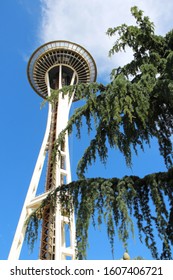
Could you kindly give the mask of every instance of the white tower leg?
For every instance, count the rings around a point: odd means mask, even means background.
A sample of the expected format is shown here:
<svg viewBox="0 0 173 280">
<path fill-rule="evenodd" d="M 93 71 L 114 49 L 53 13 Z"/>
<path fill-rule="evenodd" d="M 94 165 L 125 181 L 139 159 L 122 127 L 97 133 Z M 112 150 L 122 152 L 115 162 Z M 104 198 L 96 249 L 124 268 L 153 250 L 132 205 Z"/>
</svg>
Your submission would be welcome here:
<svg viewBox="0 0 173 280">
<path fill-rule="evenodd" d="M 45 135 L 43 141 L 31 181 L 25 201 L 21 214 L 17 228 L 11 248 L 9 255 L 9 260 L 15 260 L 19 258 L 24 239 L 26 227 L 26 221 L 29 216 L 35 208 L 36 209 L 48 195 L 48 191 L 39 196 L 36 196 L 36 192 L 38 187 L 45 159 L 49 141 L 52 107 L 49 103 L 48 117 Z M 70 218 L 68 217 L 62 216 L 61 209 L 59 203 L 56 208 L 56 213 L 52 213 L 55 217 L 54 233 L 55 237 L 51 237 L 56 241 L 52 245 L 52 250 L 56 251 L 51 255 L 54 255 L 53 259 L 66 259 L 66 257 L 73 259 L 75 258 L 75 232 L 74 213 Z M 68 135 L 65 135 L 64 150 L 60 150 L 61 157 L 57 156 L 57 161 L 55 174 L 56 180 L 56 187 L 60 186 L 63 183 L 70 183 L 71 181 L 70 161 L 69 156 L 68 139 Z M 71 106 L 73 95 L 70 100 L 68 94 L 63 97 L 62 92 L 59 96 L 57 111 L 56 128 L 56 139 L 59 134 L 65 127 L 67 125 L 69 112 Z M 62 88 L 62 67 L 60 64 L 59 79 L 59 89 Z M 69 234 L 68 232 L 69 240 L 69 246 L 66 245 L 67 240 L 66 235 L 67 229 L 66 225 L 68 225 Z M 75 71 L 72 77 L 71 85 L 74 83 L 75 75 Z M 50 88 L 48 85 L 48 91 L 50 96 Z"/>
<path fill-rule="evenodd" d="M 55 258 L 58 259 L 67 259 L 65 258 L 75 259 L 75 231 L 74 214 L 72 214 L 69 222 L 69 217 L 64 216 L 62 215 L 60 206 L 59 204 L 56 210 L 55 220 L 56 232 L 55 241 Z M 66 133 L 64 144 L 64 149 L 60 151 L 60 155 L 57 156 L 56 172 L 56 176 L 57 184 L 61 186 L 61 181 L 65 181 L 67 183 L 71 183 L 71 175 L 70 164 L 68 139 L 68 135 Z M 63 97 L 61 93 L 60 94 L 58 103 L 57 124 L 57 138 L 61 131 L 65 128 L 68 121 L 68 117 L 73 97 L 73 95 L 70 100 L 68 94 Z M 60 90 L 62 87 L 62 67 L 60 64 L 59 86 Z M 74 83 L 75 77 L 75 71 L 73 74 L 71 81 L 71 85 L 75 84 Z M 65 243 L 67 242 L 66 234 L 68 230 L 69 246 Z"/>
<path fill-rule="evenodd" d="M 35 167 L 31 180 L 25 200 L 18 224 L 12 244 L 9 255 L 8 259 L 11 260 L 15 260 L 19 259 L 20 254 L 24 239 L 25 235 L 26 225 L 26 221 L 33 210 L 37 208 L 45 197 L 47 196 L 47 193 L 44 193 L 43 195 L 36 197 L 36 194 L 40 179 L 45 159 L 46 155 L 48 140 L 50 131 L 51 117 L 52 106 L 49 103 L 48 115 L 47 124 L 45 133 L 42 144 L 37 161 Z M 50 95 L 50 90 L 49 93 Z"/>
</svg>

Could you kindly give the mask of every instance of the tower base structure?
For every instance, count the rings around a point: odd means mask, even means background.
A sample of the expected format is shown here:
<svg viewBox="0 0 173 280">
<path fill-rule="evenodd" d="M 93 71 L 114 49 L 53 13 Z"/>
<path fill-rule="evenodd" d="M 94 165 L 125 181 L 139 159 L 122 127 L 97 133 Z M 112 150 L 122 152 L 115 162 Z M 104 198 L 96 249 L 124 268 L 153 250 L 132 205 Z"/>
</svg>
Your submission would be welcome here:
<svg viewBox="0 0 173 280">
<path fill-rule="evenodd" d="M 9 260 L 15 260 L 19 259 L 25 235 L 26 227 L 26 222 L 32 212 L 38 208 L 46 197 L 59 186 L 70 183 L 71 181 L 70 159 L 69 152 L 68 137 L 67 133 L 58 150 L 55 162 L 52 162 L 53 153 L 55 153 L 56 141 L 62 130 L 66 127 L 72 102 L 76 99 L 75 92 L 70 96 L 67 94 L 63 94 L 62 90 L 63 86 L 71 86 L 78 83 L 87 83 L 95 81 L 96 77 L 96 66 L 94 61 L 90 54 L 85 49 L 78 45 L 67 41 L 55 41 L 46 44 L 37 49 L 33 54 L 28 64 L 28 77 L 31 85 L 38 94 L 44 98 L 51 97 L 51 90 L 57 90 L 58 96 L 58 100 L 54 104 L 49 103 L 48 115 L 46 129 L 42 144 L 29 187 L 21 214 L 16 231 L 9 255 Z M 40 259 L 45 260 L 58 260 L 75 259 L 75 227 L 74 212 L 72 208 L 70 218 L 63 212 L 57 198 L 56 206 L 54 208 L 51 204 L 44 207 L 43 214 L 40 251 Z M 44 164 L 47 159 L 47 166 L 45 188 L 43 195 L 36 195 Z"/>
</svg>

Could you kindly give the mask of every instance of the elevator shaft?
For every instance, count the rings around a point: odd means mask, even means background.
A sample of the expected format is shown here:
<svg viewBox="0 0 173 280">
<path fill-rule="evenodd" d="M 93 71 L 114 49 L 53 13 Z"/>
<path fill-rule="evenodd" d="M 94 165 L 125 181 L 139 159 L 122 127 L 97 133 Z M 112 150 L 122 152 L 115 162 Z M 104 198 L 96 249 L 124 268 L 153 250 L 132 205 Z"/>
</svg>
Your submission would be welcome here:
<svg viewBox="0 0 173 280">
<path fill-rule="evenodd" d="M 69 98 L 68 94 L 64 95 L 60 91 L 57 103 L 53 104 L 52 111 L 52 115 L 48 147 L 48 159 L 45 190 L 47 192 L 54 190 L 57 187 L 70 182 L 71 180 L 71 176 L 68 147 L 68 136 L 67 134 L 57 151 L 56 140 L 58 138 L 59 134 L 66 126 L 71 103 L 73 97 Z M 40 259 L 45 260 L 64 259 L 68 258 L 73 259 L 75 258 L 75 235 L 73 222 L 74 218 L 65 216 L 61 209 L 61 205 L 59 205 L 57 196 L 57 202 L 56 206 L 50 202 L 44 209 L 43 213 L 42 234 L 41 238 Z M 56 90 L 60 90 L 65 85 L 73 85 L 75 81 L 75 72 L 61 65 L 52 69 L 49 74 L 49 84 Z M 55 158 L 55 153 L 57 154 L 56 159 Z"/>
</svg>

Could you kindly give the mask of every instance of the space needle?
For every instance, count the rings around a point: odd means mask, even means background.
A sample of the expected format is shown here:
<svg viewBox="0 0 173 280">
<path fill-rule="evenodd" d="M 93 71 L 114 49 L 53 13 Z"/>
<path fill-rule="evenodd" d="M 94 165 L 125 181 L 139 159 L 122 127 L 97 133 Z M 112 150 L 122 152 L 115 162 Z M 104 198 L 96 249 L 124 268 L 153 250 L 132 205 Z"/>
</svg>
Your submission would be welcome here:
<svg viewBox="0 0 173 280">
<path fill-rule="evenodd" d="M 66 126 L 68 122 L 70 109 L 72 102 L 77 101 L 75 94 L 75 90 L 71 95 L 62 93 L 63 86 L 76 85 L 80 83 L 93 83 L 96 79 L 97 71 L 95 61 L 87 50 L 78 44 L 67 41 L 52 41 L 40 46 L 32 55 L 28 63 L 27 72 L 29 81 L 34 91 L 44 99 L 51 96 L 52 90 L 58 90 L 58 100 L 54 103 L 49 102 L 47 122 L 45 133 L 33 174 L 30 183 L 13 241 L 9 255 L 9 260 L 15 260 L 19 259 L 21 250 L 25 236 L 26 228 L 26 221 L 33 211 L 39 207 L 48 194 L 60 186 L 71 182 L 70 158 L 67 132 L 57 152 L 58 154 L 55 165 L 52 161 L 52 155 L 55 150 L 55 144 L 58 137 L 61 132 Z M 39 257 L 42 260 L 74 260 L 76 251 L 75 232 L 75 225 L 74 210 L 68 218 L 62 210 L 57 198 L 56 207 L 50 204 L 44 207 L 42 218 L 41 239 Z M 45 190 L 41 195 L 37 195 L 37 191 L 44 165 L 46 161 L 46 169 Z"/>
</svg>

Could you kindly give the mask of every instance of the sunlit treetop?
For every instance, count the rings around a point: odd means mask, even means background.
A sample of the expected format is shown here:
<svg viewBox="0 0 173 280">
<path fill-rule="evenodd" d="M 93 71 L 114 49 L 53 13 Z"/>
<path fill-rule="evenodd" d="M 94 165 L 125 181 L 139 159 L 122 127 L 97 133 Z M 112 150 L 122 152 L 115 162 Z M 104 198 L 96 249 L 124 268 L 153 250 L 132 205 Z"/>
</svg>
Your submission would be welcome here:
<svg viewBox="0 0 173 280">
<path fill-rule="evenodd" d="M 164 157 L 165 163 L 168 168 L 172 165 L 172 155 L 173 157 L 171 138 L 173 127 L 172 113 L 173 111 L 173 31 L 171 31 L 163 37 L 154 34 L 154 25 L 137 7 L 133 7 L 131 11 L 136 20 L 136 26 L 130 26 L 123 24 L 115 28 L 109 28 L 107 32 L 108 36 L 114 36 L 119 37 L 108 54 L 113 55 L 129 47 L 133 52 L 133 60 L 124 66 L 113 69 L 111 73 L 111 82 L 106 85 L 96 83 L 86 84 L 75 86 L 76 94 L 79 98 L 85 98 L 86 104 L 77 109 L 69 121 L 67 128 L 70 133 L 76 124 L 79 137 L 81 127 L 83 124 L 82 119 L 85 118 L 89 131 L 93 128 L 91 120 L 94 119 L 96 133 L 85 152 L 78 166 L 78 174 L 80 178 L 83 176 L 87 165 L 92 163 L 96 158 L 97 152 L 102 162 L 106 161 L 108 149 L 107 145 L 107 141 L 112 148 L 117 148 L 125 157 L 127 165 L 131 165 L 131 152 L 133 148 L 137 154 L 137 146 L 144 150 L 144 145 L 150 143 L 151 138 L 157 138 L 161 155 Z M 64 92 L 70 89 L 65 88 Z M 75 87 L 71 87 L 72 92 Z"/>
</svg>

